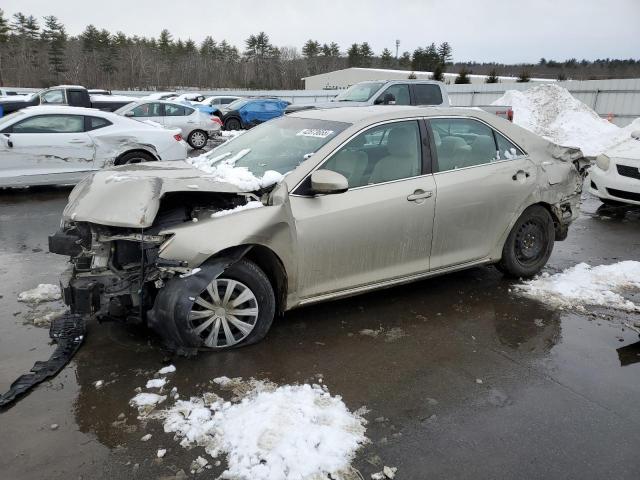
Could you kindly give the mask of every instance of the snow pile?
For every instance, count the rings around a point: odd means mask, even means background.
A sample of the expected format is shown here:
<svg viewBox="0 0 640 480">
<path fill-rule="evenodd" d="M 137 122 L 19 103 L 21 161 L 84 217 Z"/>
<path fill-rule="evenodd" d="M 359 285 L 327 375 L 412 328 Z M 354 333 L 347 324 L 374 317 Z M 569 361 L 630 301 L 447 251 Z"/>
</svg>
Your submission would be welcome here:
<svg viewBox="0 0 640 480">
<path fill-rule="evenodd" d="M 631 125 L 621 128 L 599 117 L 597 113 L 571 95 L 567 89 L 555 84 L 542 84 L 523 91 L 509 90 L 500 98 L 495 101 L 492 105 L 510 105 L 514 112 L 514 123 L 541 136 L 554 143 L 565 146 L 579 147 L 586 156 L 595 156 L 623 142 L 630 140 L 631 132 L 640 128 L 640 119 L 636 119 Z"/>
<path fill-rule="evenodd" d="M 39 284 L 36 288 L 22 292 L 18 296 L 18 301 L 30 303 L 38 303 L 57 300 L 61 299 L 61 292 L 59 286 L 51 284 Z"/>
<path fill-rule="evenodd" d="M 226 130 L 224 131 L 220 131 L 220 135 L 230 140 L 239 136 L 246 132 L 245 130 Z"/>
<path fill-rule="evenodd" d="M 151 388 L 162 388 L 165 386 L 166 382 L 166 378 L 157 378 L 159 379 L 154 379 L 148 380 L 145 387 L 148 389 Z"/>
<path fill-rule="evenodd" d="M 145 414 L 151 411 L 156 405 L 165 401 L 167 397 L 164 395 L 160 395 L 153 393 L 149 393 L 143 392 L 138 394 L 130 400 L 130 405 L 138 408 L 138 409 L 141 414 Z"/>
<path fill-rule="evenodd" d="M 231 184 L 236 186 L 243 191 L 253 191 L 268 187 L 281 181 L 284 175 L 272 170 L 266 171 L 262 177 L 256 177 L 247 167 L 236 167 L 235 163 L 250 152 L 250 149 L 243 149 L 232 155 L 228 152 L 217 156 L 212 156 L 215 150 L 193 158 L 188 158 L 186 161 L 196 168 L 208 174 L 205 176 L 213 181 Z"/>
<path fill-rule="evenodd" d="M 247 204 L 238 206 L 232 209 L 224 210 L 219 211 L 212 214 L 211 217 L 214 218 L 222 217 L 231 214 L 236 213 L 240 211 L 258 208 L 263 207 L 262 202 L 258 201 L 249 201 Z"/>
<path fill-rule="evenodd" d="M 562 307 L 571 307 L 583 309 L 585 305 L 595 305 L 609 307 L 627 311 L 633 311 L 640 312 L 640 307 L 622 296 L 620 292 L 633 289 L 640 289 L 640 261 L 623 261 L 618 263 L 593 267 L 585 263 L 581 263 L 560 273 L 554 275 L 544 274 L 517 287 L 519 291 L 530 297 L 541 299 L 555 306 Z"/>
<path fill-rule="evenodd" d="M 368 441 L 365 435 L 365 421 L 358 412 L 350 412 L 340 397 L 331 395 L 323 385 L 288 385 L 278 387 L 268 381 L 233 379 L 221 377 L 214 382 L 229 389 L 243 382 L 249 388 L 232 402 L 226 401 L 213 392 L 176 403 L 165 411 L 153 413 L 153 418 L 163 419 L 165 432 L 172 433 L 184 448 L 203 446 L 206 452 L 214 458 L 221 454 L 226 454 L 228 467 L 221 477 L 246 480 L 287 479 L 306 480 L 325 478 L 338 478 L 350 468 L 350 463 L 359 447 Z"/>
</svg>

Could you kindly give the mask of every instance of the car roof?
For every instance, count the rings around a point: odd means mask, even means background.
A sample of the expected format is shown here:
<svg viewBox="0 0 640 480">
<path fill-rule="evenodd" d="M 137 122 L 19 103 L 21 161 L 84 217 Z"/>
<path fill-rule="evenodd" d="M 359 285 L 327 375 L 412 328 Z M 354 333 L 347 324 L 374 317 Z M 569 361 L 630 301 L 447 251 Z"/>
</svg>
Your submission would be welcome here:
<svg viewBox="0 0 640 480">
<path fill-rule="evenodd" d="M 362 122 L 373 123 L 380 121 L 414 117 L 418 116 L 423 117 L 448 116 L 471 116 L 484 119 L 496 117 L 479 109 L 455 107 L 450 107 L 446 108 L 426 106 L 401 106 L 379 105 L 377 106 L 362 106 L 309 109 L 289 114 L 288 116 L 294 117 L 333 121 L 347 122 L 353 124 Z"/>
<path fill-rule="evenodd" d="M 26 112 L 34 114 L 68 114 L 81 115 L 102 116 L 109 117 L 115 115 L 113 112 L 107 112 L 92 108 L 67 106 L 40 105 L 42 106 L 30 106 L 23 109 Z"/>
</svg>

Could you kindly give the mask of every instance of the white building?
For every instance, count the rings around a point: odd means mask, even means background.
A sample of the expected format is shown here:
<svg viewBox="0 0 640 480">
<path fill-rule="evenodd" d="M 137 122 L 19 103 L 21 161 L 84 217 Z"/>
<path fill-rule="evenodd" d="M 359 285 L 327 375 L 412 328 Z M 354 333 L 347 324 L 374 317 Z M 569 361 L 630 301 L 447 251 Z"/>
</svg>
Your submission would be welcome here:
<svg viewBox="0 0 640 480">
<path fill-rule="evenodd" d="M 343 89 L 361 81 L 374 80 L 400 80 L 407 79 L 410 74 L 413 73 L 417 79 L 422 79 L 427 80 L 431 79 L 432 72 L 413 72 L 402 70 L 393 70 L 370 68 L 358 68 L 354 67 L 302 78 L 304 79 L 306 90 L 320 90 Z M 485 83 L 486 75 L 480 75 L 468 74 L 469 78 L 472 84 Z M 445 84 L 453 84 L 458 73 L 450 73 L 444 73 Z M 517 77 L 513 77 L 499 76 L 500 83 L 511 83 L 516 82 Z M 533 78 L 529 81 L 536 82 L 549 82 L 555 80 Z"/>
</svg>

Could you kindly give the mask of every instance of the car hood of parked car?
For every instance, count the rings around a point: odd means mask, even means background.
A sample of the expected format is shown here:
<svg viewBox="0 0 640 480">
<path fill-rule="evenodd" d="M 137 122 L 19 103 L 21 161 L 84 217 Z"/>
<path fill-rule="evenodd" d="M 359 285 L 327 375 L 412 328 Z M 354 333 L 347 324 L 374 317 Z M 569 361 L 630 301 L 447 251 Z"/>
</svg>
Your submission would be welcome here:
<svg viewBox="0 0 640 480">
<path fill-rule="evenodd" d="M 171 162 L 155 162 L 127 165 L 97 172 L 83 179 L 72 191 L 63 214 L 64 221 L 82 221 L 111 226 L 143 229 L 152 225 L 160 206 L 160 199 L 169 192 L 216 193 L 240 194 L 246 193 L 235 185 L 214 180 L 202 171 L 183 161 Z"/>
</svg>

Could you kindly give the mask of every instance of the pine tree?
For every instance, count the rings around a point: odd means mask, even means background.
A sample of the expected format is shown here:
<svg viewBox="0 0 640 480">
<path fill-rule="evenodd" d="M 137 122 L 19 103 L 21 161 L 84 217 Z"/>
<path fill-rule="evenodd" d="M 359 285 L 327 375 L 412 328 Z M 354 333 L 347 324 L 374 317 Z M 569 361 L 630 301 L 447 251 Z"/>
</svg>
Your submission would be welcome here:
<svg viewBox="0 0 640 480">
<path fill-rule="evenodd" d="M 357 43 L 353 43 L 347 51 L 347 61 L 349 67 L 357 67 L 361 66 L 361 52 L 360 47 Z"/>
<path fill-rule="evenodd" d="M 167 29 L 163 29 L 160 34 L 158 41 L 158 48 L 163 55 L 167 56 L 172 53 L 173 47 L 173 37 Z"/>
<path fill-rule="evenodd" d="M 459 72 L 458 71 L 458 75 L 455 79 L 454 83 L 457 84 L 470 84 L 471 82 L 469 76 L 468 76 L 471 72 L 469 71 L 463 66 Z"/>
<path fill-rule="evenodd" d="M 302 53 L 304 57 L 308 59 L 312 59 L 318 56 L 321 50 L 320 43 L 316 41 L 309 39 L 302 48 Z"/>
<path fill-rule="evenodd" d="M 384 48 L 380 57 L 380 62 L 381 66 L 387 68 L 392 66 L 394 62 L 394 60 L 391 52 L 388 48 Z"/>
<path fill-rule="evenodd" d="M 0 86 L 4 86 L 4 80 L 2 74 L 3 69 L 2 60 L 3 60 L 2 53 L 2 49 L 3 45 L 7 43 L 9 38 L 10 27 L 8 20 L 4 16 L 4 11 L 0 8 Z"/>
<path fill-rule="evenodd" d="M 431 76 L 431 79 L 437 81 L 444 82 L 444 70 L 442 65 L 438 64 L 439 65 L 436 65 Z"/>
<path fill-rule="evenodd" d="M 67 70 L 64 63 L 66 46 L 68 38 L 64 25 L 62 25 L 54 15 L 44 17 L 45 25 L 41 35 L 42 40 L 48 45 L 48 63 L 50 71 L 54 74 L 55 81 L 59 83 L 60 74 Z"/>
<path fill-rule="evenodd" d="M 407 51 L 403 52 L 403 53 L 399 59 L 399 65 L 404 68 L 409 68 L 411 65 L 412 61 L 411 57 L 411 53 Z"/>
<path fill-rule="evenodd" d="M 370 67 L 372 59 L 374 55 L 373 51 L 367 42 L 363 42 L 360 47 L 361 66 L 366 67 Z"/>
<path fill-rule="evenodd" d="M 498 77 L 496 69 L 495 68 L 491 70 L 485 80 L 485 83 L 499 83 L 499 77 Z"/>
<path fill-rule="evenodd" d="M 441 66 L 445 66 L 451 62 L 452 58 L 452 48 L 448 42 L 444 42 L 439 45 L 437 52 L 440 62 Z"/>
</svg>

